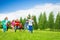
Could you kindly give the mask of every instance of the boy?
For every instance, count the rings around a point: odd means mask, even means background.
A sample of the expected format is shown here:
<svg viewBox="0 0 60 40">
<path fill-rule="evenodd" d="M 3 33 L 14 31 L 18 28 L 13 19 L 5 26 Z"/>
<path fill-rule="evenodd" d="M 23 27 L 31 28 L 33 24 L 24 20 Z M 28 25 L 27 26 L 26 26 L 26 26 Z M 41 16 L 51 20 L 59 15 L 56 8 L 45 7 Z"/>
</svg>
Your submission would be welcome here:
<svg viewBox="0 0 60 40">
<path fill-rule="evenodd" d="M 24 27 L 25 30 L 28 29 L 28 21 L 27 19 Z"/>
<path fill-rule="evenodd" d="M 33 30 L 33 24 L 34 20 L 33 22 L 33 17 L 29 19 L 29 24 L 28 22 L 29 28 L 29 30 L 32 34 Z"/>
</svg>

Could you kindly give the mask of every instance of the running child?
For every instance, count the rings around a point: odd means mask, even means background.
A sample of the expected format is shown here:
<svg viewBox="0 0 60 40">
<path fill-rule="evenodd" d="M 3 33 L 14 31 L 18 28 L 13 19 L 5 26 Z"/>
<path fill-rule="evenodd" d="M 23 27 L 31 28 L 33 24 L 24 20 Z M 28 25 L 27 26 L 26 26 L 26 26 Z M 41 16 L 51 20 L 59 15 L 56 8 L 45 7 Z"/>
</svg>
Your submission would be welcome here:
<svg viewBox="0 0 60 40">
<path fill-rule="evenodd" d="M 33 22 L 33 17 L 29 19 L 29 25 L 28 23 L 29 27 L 29 30 L 32 34 L 33 30 L 33 24 L 34 20 Z"/>
<path fill-rule="evenodd" d="M 28 29 L 28 20 L 26 20 L 26 22 L 24 26 L 24 30 Z"/>
<path fill-rule="evenodd" d="M 15 24 L 15 20 L 12 20 L 11 24 L 12 30 L 14 30 Z"/>
<path fill-rule="evenodd" d="M 8 17 L 4 17 L 6 18 L 2 21 L 3 31 L 6 32 L 7 30 L 7 29 Z"/>
<path fill-rule="evenodd" d="M 15 33 L 18 28 L 19 30 L 20 23 L 21 22 L 17 19 L 16 18 L 15 25 Z"/>
</svg>

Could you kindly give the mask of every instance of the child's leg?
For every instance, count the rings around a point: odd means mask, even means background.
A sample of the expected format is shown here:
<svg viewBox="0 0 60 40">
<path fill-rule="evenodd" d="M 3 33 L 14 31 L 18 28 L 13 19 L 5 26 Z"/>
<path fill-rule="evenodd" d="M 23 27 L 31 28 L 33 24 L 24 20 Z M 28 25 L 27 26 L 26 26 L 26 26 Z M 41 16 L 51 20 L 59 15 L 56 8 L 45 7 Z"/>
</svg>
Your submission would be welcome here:
<svg viewBox="0 0 60 40">
<path fill-rule="evenodd" d="M 7 27 L 7 32 L 8 30 L 8 25 Z"/>
<path fill-rule="evenodd" d="M 33 29 L 32 28 L 31 33 L 33 33 Z"/>
<path fill-rule="evenodd" d="M 14 30 L 14 26 L 11 26 L 12 30 Z"/>
<path fill-rule="evenodd" d="M 18 26 L 15 27 L 15 33 L 18 28 Z"/>
<path fill-rule="evenodd" d="M 3 30 L 5 33 L 5 28 L 3 26 Z"/>
<path fill-rule="evenodd" d="M 13 25 L 12 30 L 14 30 L 14 26 Z"/>
<path fill-rule="evenodd" d="M 3 31 L 6 32 L 7 30 L 7 28 L 3 28 Z"/>
<path fill-rule="evenodd" d="M 29 26 L 27 24 L 27 30 L 29 30 Z"/>
<path fill-rule="evenodd" d="M 26 23 L 24 26 L 24 30 L 26 30 Z"/>
<path fill-rule="evenodd" d="M 16 33 L 16 25 L 14 28 L 14 29 Z"/>
<path fill-rule="evenodd" d="M 29 26 L 30 28 L 29 29 L 31 33 L 33 33 L 33 29 L 31 25 Z"/>
<path fill-rule="evenodd" d="M 5 33 L 7 29 L 6 25 L 3 25 L 3 30 Z"/>
</svg>

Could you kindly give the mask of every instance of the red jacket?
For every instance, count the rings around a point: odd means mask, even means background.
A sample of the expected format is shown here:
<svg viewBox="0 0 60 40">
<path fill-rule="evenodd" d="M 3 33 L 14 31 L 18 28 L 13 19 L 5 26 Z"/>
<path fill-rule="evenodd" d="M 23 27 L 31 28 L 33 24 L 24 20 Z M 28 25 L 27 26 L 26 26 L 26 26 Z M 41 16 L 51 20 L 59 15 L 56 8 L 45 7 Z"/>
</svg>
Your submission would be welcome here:
<svg viewBox="0 0 60 40">
<path fill-rule="evenodd" d="M 15 24 L 15 26 L 19 26 L 20 22 L 18 21 L 16 21 Z"/>
</svg>

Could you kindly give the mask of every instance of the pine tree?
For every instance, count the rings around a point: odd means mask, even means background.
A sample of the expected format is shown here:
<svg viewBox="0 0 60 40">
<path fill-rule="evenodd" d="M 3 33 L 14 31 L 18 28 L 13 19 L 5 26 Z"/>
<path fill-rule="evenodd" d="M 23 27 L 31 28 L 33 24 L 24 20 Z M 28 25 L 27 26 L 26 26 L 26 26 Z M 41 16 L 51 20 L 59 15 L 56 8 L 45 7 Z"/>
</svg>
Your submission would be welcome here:
<svg viewBox="0 0 60 40">
<path fill-rule="evenodd" d="M 38 28 L 41 29 L 42 25 L 42 13 L 41 13 L 38 19 Z"/>
<path fill-rule="evenodd" d="M 2 28 L 2 21 L 0 21 L 0 28 Z"/>
<path fill-rule="evenodd" d="M 22 19 L 22 17 L 20 17 L 20 21 L 22 24 L 24 29 L 25 21 L 26 23 L 26 18 Z"/>
<path fill-rule="evenodd" d="M 48 23 L 50 30 L 53 30 L 54 28 L 54 16 L 52 11 L 49 16 Z"/>
<path fill-rule="evenodd" d="M 43 17 L 42 21 L 43 19 L 43 25 L 42 25 L 44 30 L 45 29 L 47 28 L 47 20 L 46 13 L 44 11 Z"/>
<path fill-rule="evenodd" d="M 37 20 L 36 21 L 36 16 L 33 16 L 34 23 L 33 27 L 34 29 L 38 29 Z"/>
<path fill-rule="evenodd" d="M 58 13 L 56 18 L 55 25 L 55 29 L 58 29 L 59 31 L 60 27 L 60 13 Z"/>
<path fill-rule="evenodd" d="M 47 20 L 45 12 L 44 11 L 43 16 L 41 12 L 39 19 L 39 23 L 37 24 L 39 24 L 39 28 L 42 30 L 46 29 L 47 24 Z"/>
<path fill-rule="evenodd" d="M 23 20 L 21 16 L 20 18 L 20 22 L 22 23 L 22 19 Z"/>
</svg>

